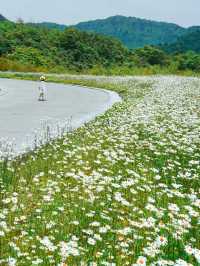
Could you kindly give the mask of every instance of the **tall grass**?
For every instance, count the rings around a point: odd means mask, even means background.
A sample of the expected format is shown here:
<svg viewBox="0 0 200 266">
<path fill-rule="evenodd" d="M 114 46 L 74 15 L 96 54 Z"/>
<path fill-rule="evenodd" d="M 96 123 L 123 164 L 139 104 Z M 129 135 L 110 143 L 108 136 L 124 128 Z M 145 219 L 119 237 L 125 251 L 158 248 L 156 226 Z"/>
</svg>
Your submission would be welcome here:
<svg viewBox="0 0 200 266">
<path fill-rule="evenodd" d="M 119 75 L 123 76 L 128 75 L 153 75 L 157 74 L 164 75 L 170 75 L 168 74 L 187 76 L 199 76 L 200 72 L 195 72 L 191 70 L 186 70 L 182 71 L 178 70 L 176 65 L 172 64 L 168 66 L 164 66 L 162 67 L 158 65 L 145 67 L 137 67 L 119 66 L 115 66 L 105 67 L 98 65 L 93 67 L 89 69 L 83 69 L 80 71 L 73 68 L 67 68 L 63 66 L 48 66 L 44 67 L 36 66 L 38 67 L 28 64 L 24 65 L 16 61 L 13 61 L 7 58 L 0 57 L 0 71 L 5 71 L 28 72 L 33 72 L 38 73 L 42 72 L 44 73 L 73 74 L 84 74 L 99 75 L 114 76 Z"/>
</svg>

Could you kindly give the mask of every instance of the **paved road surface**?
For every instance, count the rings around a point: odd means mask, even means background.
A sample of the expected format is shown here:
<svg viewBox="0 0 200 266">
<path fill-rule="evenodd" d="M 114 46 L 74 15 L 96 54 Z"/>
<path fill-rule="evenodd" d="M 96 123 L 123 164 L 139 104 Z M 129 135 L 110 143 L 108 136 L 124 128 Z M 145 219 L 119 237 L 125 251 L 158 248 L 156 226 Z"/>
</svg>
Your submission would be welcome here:
<svg viewBox="0 0 200 266">
<path fill-rule="evenodd" d="M 85 122 L 91 120 L 92 118 L 108 109 L 114 103 L 120 100 L 119 96 L 116 94 L 105 90 L 84 88 L 77 86 L 47 83 L 48 101 L 44 102 L 38 102 L 38 89 L 39 83 L 37 82 L 6 79 L 0 79 L 0 152 L 5 148 L 5 139 L 10 140 L 15 143 L 14 149 L 18 152 L 21 152 L 28 148 L 34 147 L 34 139 L 37 139 L 37 142 L 48 139 L 47 135 L 56 136 L 63 130 L 70 126 L 74 128 L 79 126 Z"/>
</svg>

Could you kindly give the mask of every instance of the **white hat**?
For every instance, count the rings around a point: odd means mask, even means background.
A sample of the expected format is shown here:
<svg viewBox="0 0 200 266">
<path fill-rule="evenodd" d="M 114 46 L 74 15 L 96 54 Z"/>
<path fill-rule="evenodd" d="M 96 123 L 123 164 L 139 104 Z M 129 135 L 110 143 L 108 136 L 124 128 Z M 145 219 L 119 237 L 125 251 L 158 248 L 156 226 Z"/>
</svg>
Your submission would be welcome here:
<svg viewBox="0 0 200 266">
<path fill-rule="evenodd" d="M 46 79 L 46 77 L 42 75 L 40 78 L 41 81 L 45 81 Z"/>
</svg>

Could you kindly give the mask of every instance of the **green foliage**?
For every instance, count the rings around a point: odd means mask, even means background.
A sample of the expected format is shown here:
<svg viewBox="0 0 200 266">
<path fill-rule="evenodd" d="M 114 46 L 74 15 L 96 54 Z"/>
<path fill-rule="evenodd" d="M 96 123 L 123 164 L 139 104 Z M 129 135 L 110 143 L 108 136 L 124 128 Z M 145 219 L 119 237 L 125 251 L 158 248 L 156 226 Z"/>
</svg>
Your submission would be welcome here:
<svg viewBox="0 0 200 266">
<path fill-rule="evenodd" d="M 90 68 L 97 64 L 108 66 L 114 64 L 122 64 L 128 54 L 128 50 L 117 40 L 91 33 L 81 32 L 76 29 L 71 28 L 64 31 L 54 30 L 32 26 L 21 23 L 16 24 L 11 22 L 2 22 L 0 25 L 0 56 L 6 56 L 10 59 L 26 64 L 30 64 L 34 66 L 47 66 L 51 67 L 60 66 L 67 68 L 75 69 L 78 71 L 82 70 L 86 68 Z"/>
<path fill-rule="evenodd" d="M 167 55 L 161 50 L 155 47 L 149 46 L 144 46 L 146 47 L 135 50 L 134 54 L 138 57 L 139 63 L 139 64 L 144 66 L 151 65 L 166 65 L 167 61 Z"/>
<path fill-rule="evenodd" d="M 106 19 L 100 19 L 92 21 L 84 22 L 78 24 L 73 26 L 73 27 L 78 29 L 82 31 L 93 32 L 116 38 L 120 40 L 123 44 L 129 48 L 135 48 L 142 47 L 145 45 L 157 45 L 161 43 L 171 43 L 176 41 L 178 37 L 186 33 L 187 29 L 181 27 L 175 24 L 169 23 L 159 22 L 142 19 L 137 18 L 133 17 L 117 16 L 113 16 Z M 65 30 L 68 26 L 54 23 L 46 22 L 41 23 L 31 24 L 43 28 Z M 192 26 L 189 31 L 193 31 Z"/>
<path fill-rule="evenodd" d="M 61 36 L 60 41 L 60 48 L 62 49 L 62 53 L 69 63 L 69 64 L 73 64 L 88 68 L 96 64 L 108 65 L 115 64 L 119 64 L 124 61 L 125 57 L 128 52 L 126 48 L 118 41 L 108 37 L 104 37 L 96 34 L 81 32 L 74 28 L 70 28 L 65 30 Z"/>
<path fill-rule="evenodd" d="M 193 31 L 186 34 L 178 38 L 178 40 L 174 43 L 170 45 L 165 45 L 161 46 L 166 52 L 173 53 L 183 53 L 189 51 L 193 51 L 197 53 L 200 53 L 200 28 L 198 31 L 198 29 L 195 31 Z"/>
<path fill-rule="evenodd" d="M 178 55 L 180 56 L 177 56 L 178 65 L 178 69 L 181 70 L 185 70 L 190 69 L 194 71 L 200 71 L 200 55 L 198 54 L 193 53 L 195 52 L 187 52 L 189 53 Z"/>
<path fill-rule="evenodd" d="M 30 64 L 34 66 L 43 66 L 48 65 L 48 61 L 46 59 L 38 49 L 30 47 L 17 47 L 13 53 L 9 55 L 9 58 L 19 62 L 23 64 Z"/>
<path fill-rule="evenodd" d="M 116 39 L 93 33 L 83 32 L 73 28 L 68 28 L 62 31 L 54 29 L 49 29 L 40 27 L 22 23 L 24 22 L 15 23 L 7 21 L 1 21 L 0 26 L 0 70 L 33 71 L 55 72 L 59 73 L 64 72 L 70 72 L 93 73 L 98 74 L 103 73 L 118 74 L 147 73 L 145 74 L 162 72 L 175 74 L 179 71 L 185 71 L 189 70 L 199 72 L 199 56 L 193 53 L 189 54 L 168 55 L 159 47 L 147 46 L 133 50 L 128 50 L 121 42 Z"/>
<path fill-rule="evenodd" d="M 9 71 L 26 72 L 48 72 L 48 69 L 44 67 L 40 66 L 37 67 L 30 64 L 23 64 L 17 61 L 11 60 L 7 58 L 3 57 L 0 57 L 0 71 Z"/>
<path fill-rule="evenodd" d="M 198 33 L 195 31 L 200 31 L 200 27 L 196 26 L 185 28 L 179 26 L 175 24 L 169 23 L 159 22 L 142 19 L 131 17 L 118 16 L 110 17 L 109 18 L 85 22 L 72 26 L 82 31 L 93 32 L 102 34 L 106 36 L 111 36 L 116 38 L 120 40 L 123 44 L 129 48 L 134 48 L 143 47 L 146 45 L 158 45 L 162 44 L 163 48 L 168 52 L 185 52 L 189 50 L 192 50 L 196 52 L 200 52 L 200 47 Z M 40 27 L 52 29 L 58 29 L 62 31 L 69 27 L 67 26 L 54 23 L 44 22 L 43 23 L 31 24 Z"/>
<path fill-rule="evenodd" d="M 29 25 L 33 26 L 44 27 L 42 28 L 53 29 L 64 30 L 68 27 L 66 25 L 60 24 L 49 22 L 44 22 L 40 23 L 29 23 Z"/>
</svg>

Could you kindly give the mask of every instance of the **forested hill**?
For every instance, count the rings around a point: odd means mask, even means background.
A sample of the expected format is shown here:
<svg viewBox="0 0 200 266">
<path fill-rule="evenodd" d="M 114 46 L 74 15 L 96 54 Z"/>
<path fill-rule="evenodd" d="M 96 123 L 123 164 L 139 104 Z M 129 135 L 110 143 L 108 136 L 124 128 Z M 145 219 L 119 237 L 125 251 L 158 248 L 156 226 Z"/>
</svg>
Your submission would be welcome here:
<svg viewBox="0 0 200 266">
<path fill-rule="evenodd" d="M 178 37 L 185 33 L 188 30 L 175 24 L 160 22 L 153 21 L 132 17 L 118 16 L 114 16 L 104 19 L 100 19 L 92 21 L 78 23 L 77 25 L 70 26 L 80 30 L 83 31 L 99 33 L 104 35 L 114 37 L 118 39 L 125 45 L 129 48 L 134 48 L 143 47 L 146 45 L 155 45 L 165 43 L 172 43 L 176 41 Z M 54 23 L 43 22 L 36 25 L 48 28 L 53 28 L 63 30 L 69 26 L 61 25 Z"/>
<path fill-rule="evenodd" d="M 90 68 L 95 65 L 107 66 L 114 65 L 119 65 L 123 63 L 128 53 L 128 49 L 121 44 L 121 42 L 110 37 L 103 36 L 93 33 L 82 32 L 77 29 L 70 28 L 63 31 L 55 29 L 49 29 L 41 27 L 32 26 L 28 24 L 20 23 L 15 23 L 8 21 L 0 21 L 0 57 L 6 58 L 13 61 L 18 62 L 24 65 L 31 65 L 51 68 L 59 66 L 65 68 L 75 68 L 79 70 Z"/>
<path fill-rule="evenodd" d="M 96 73 L 106 73 L 100 71 L 117 69 L 118 73 L 130 73 L 131 69 L 136 69 L 140 68 L 149 69 L 152 67 L 165 68 L 172 70 L 173 72 L 190 70 L 195 71 L 200 71 L 200 54 L 196 53 L 182 53 L 171 55 L 164 52 L 164 47 L 146 46 L 132 50 L 130 50 L 126 47 L 117 39 L 95 33 L 83 31 L 73 28 L 67 28 L 63 31 L 53 28 L 50 29 L 36 25 L 27 24 L 20 20 L 16 23 L 6 20 L 0 21 L 0 70 L 30 71 L 47 71 L 66 72 L 66 70 L 80 72 L 85 72 L 90 69 Z M 190 35 L 185 35 L 185 41 L 182 36 L 178 39 L 179 43 L 178 48 L 182 45 L 186 52 L 195 48 L 198 53 L 199 49 L 199 30 L 194 33 L 191 30 Z M 177 49 L 175 43 L 171 48 Z"/>
<path fill-rule="evenodd" d="M 193 28 L 198 30 L 194 31 L 191 31 L 184 35 L 179 37 L 177 41 L 175 43 L 161 46 L 166 52 L 173 53 L 184 53 L 189 51 L 193 51 L 197 53 L 200 53 L 200 28 L 199 26 L 199 30 L 197 26 L 196 29 L 195 27 Z"/>
<path fill-rule="evenodd" d="M 136 48 L 143 47 L 146 45 L 150 45 L 171 44 L 176 42 L 178 38 L 184 35 L 195 31 L 200 28 L 197 26 L 188 28 L 184 28 L 178 25 L 172 23 L 160 22 L 137 18 L 133 17 L 117 16 L 113 16 L 105 19 L 100 19 L 92 21 L 78 23 L 78 24 L 70 26 L 48 22 L 38 23 L 34 24 L 34 25 L 45 28 L 53 29 L 57 29 L 62 31 L 70 27 L 76 28 L 82 31 L 98 33 L 108 36 L 114 37 L 120 40 L 126 47 L 131 48 Z"/>
<path fill-rule="evenodd" d="M 172 43 L 176 41 L 178 36 L 180 36 L 185 33 L 186 29 L 183 28 L 175 24 L 160 22 L 153 21 L 131 17 L 118 16 L 114 16 L 106 19 L 97 20 L 93 21 L 79 23 L 75 27 L 81 30 L 94 32 L 115 37 L 121 40 L 127 47 L 132 48 L 142 47 L 145 45 L 155 45 L 163 43 Z"/>
</svg>

